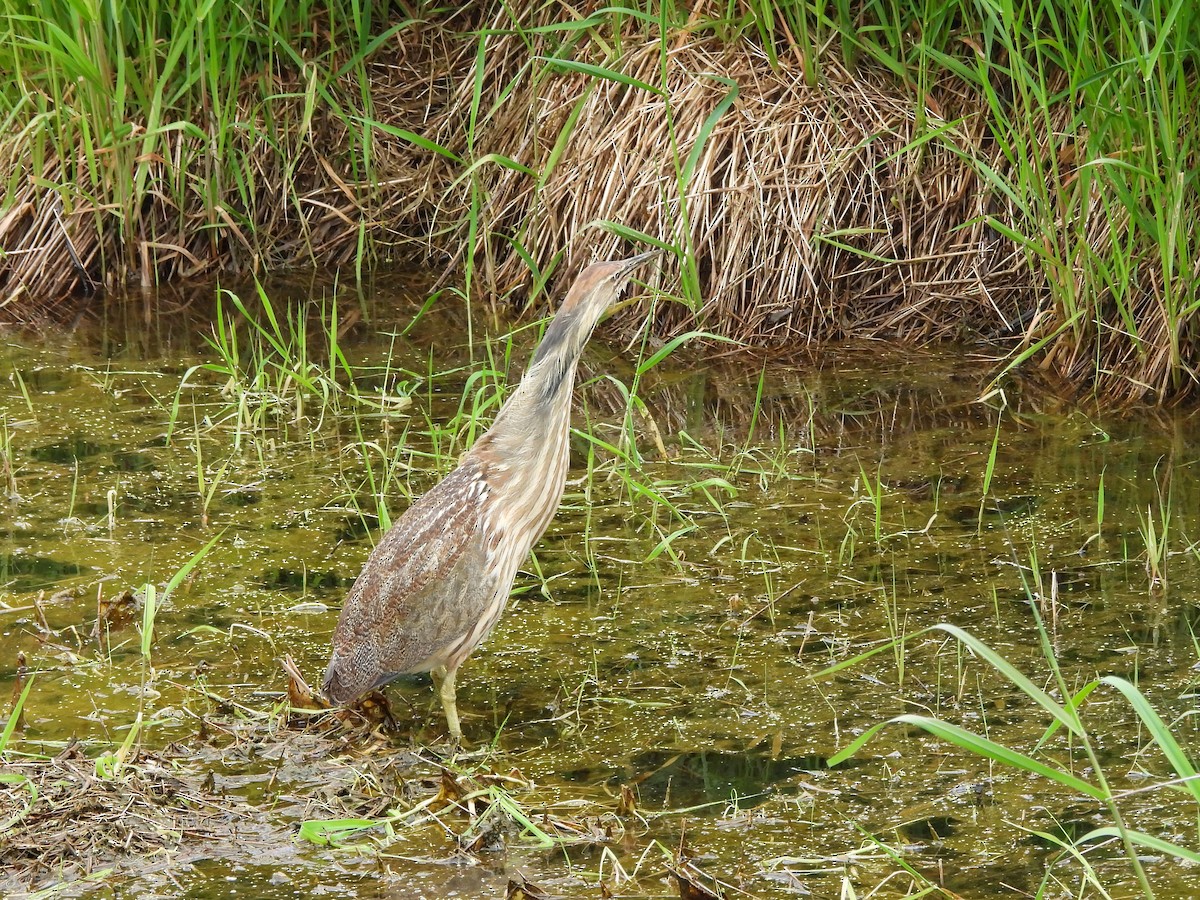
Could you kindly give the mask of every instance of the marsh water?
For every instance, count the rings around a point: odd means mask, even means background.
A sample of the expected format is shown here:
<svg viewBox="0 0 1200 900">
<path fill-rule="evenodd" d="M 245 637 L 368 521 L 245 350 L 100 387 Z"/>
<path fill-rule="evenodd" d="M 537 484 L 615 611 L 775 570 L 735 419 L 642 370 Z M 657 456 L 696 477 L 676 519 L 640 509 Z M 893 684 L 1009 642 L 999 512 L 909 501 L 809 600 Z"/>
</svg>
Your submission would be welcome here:
<svg viewBox="0 0 1200 900">
<path fill-rule="evenodd" d="M 112 896 L 498 897 L 526 878 L 530 896 L 688 897 L 679 872 L 725 896 L 907 896 L 929 881 L 961 896 L 1088 895 L 1087 866 L 1118 896 L 1137 889 L 1127 858 L 1114 841 L 1087 844 L 1086 866 L 1056 845 L 1110 823 L 1103 805 L 1052 782 L 967 753 L 909 724 L 886 726 L 851 759 L 831 769 L 826 760 L 871 726 L 910 713 L 940 718 L 1093 779 L 1087 760 L 1038 705 L 936 624 L 965 628 L 1058 698 L 1049 655 L 1072 691 L 1106 674 L 1136 683 L 1185 747 L 1195 748 L 1200 592 L 1198 434 L 1188 415 L 1099 416 L 1013 378 L 993 387 L 994 350 L 831 346 L 782 364 L 680 350 L 641 372 L 655 347 L 590 346 L 577 390 L 572 470 L 563 507 L 520 576 L 505 618 L 459 674 L 459 707 L 471 749 L 452 754 L 427 679 L 403 679 L 388 688 L 393 721 L 370 733 L 288 716 L 282 658 L 290 654 L 310 683 L 319 683 L 340 602 L 386 522 L 443 474 L 486 424 L 535 345 L 539 326 L 516 327 L 476 308 L 470 323 L 457 300 L 432 302 L 406 279 L 380 278 L 367 287 L 271 282 L 274 324 L 249 289 L 240 293 L 258 331 L 228 297 L 216 312 L 212 292 L 108 301 L 101 315 L 0 340 L 0 691 L 6 713 L 20 653 L 34 678 L 9 763 L 74 752 L 89 761 L 119 751 L 127 773 L 151 764 L 201 787 L 210 825 L 129 854 L 111 840 L 92 858 L 66 853 L 57 872 L 0 875 L 0 890 Z M 1188 794 L 1160 787 L 1171 771 L 1122 696 L 1103 684 L 1083 701 L 1083 719 L 1129 826 L 1195 848 L 1197 814 Z M 1143 861 L 1161 896 L 1193 896 L 1196 870 L 1159 853 Z M 382 823 L 327 846 L 301 837 L 304 823 L 351 818 Z M 148 583 L 161 603 L 145 656 L 141 631 Z M 457 805 L 446 781 L 484 786 Z M 167 581 L 212 544 L 165 599 Z M 827 669 L 881 645 L 884 651 L 830 673 Z"/>
</svg>

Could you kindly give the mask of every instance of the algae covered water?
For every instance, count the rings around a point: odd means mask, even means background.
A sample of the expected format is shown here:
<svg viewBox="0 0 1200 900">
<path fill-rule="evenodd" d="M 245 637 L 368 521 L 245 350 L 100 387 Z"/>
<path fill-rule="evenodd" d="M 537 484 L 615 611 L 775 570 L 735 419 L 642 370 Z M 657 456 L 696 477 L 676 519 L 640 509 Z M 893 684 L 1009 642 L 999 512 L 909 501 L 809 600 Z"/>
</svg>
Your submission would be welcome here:
<svg viewBox="0 0 1200 900">
<path fill-rule="evenodd" d="M 110 302 L 104 321 L 4 338 L 0 351 L 0 697 L 32 683 L 4 753 L 0 888 L 10 894 L 293 897 L 608 896 L 904 896 L 939 889 L 965 896 L 1136 892 L 1139 883 L 1101 797 L 961 749 L 919 725 L 942 720 L 1095 786 L 1097 761 L 1126 827 L 1195 850 L 1196 803 L 1139 713 L 1105 675 L 1136 686 L 1187 754 L 1195 748 L 1200 511 L 1196 435 L 1186 416 L 1098 417 L 1014 381 L 990 385 L 994 362 L 970 347 L 920 353 L 869 346 L 825 348 L 800 364 L 748 363 L 679 351 L 648 367 L 654 349 L 592 346 L 577 391 L 571 477 L 562 509 L 520 575 L 502 624 L 459 673 L 459 706 L 471 750 L 452 755 L 426 678 L 389 687 L 390 714 L 372 727 L 290 710 L 284 659 L 318 682 L 342 597 L 385 525 L 451 467 L 487 423 L 536 344 L 537 328 L 500 322 L 462 311 L 429 303 L 403 280 L 380 279 L 368 289 L 283 282 L 267 286 L 270 310 L 250 291 L 221 295 Z M 1077 690 L 1088 741 L 1057 727 L 1042 704 L 938 623 L 964 628 L 1055 699 Z M 1194 870 L 1169 853 L 1144 852 L 1143 868 L 1161 896 L 1189 896 Z M 898 717 L 843 763 L 828 760 L 871 727 Z"/>
</svg>

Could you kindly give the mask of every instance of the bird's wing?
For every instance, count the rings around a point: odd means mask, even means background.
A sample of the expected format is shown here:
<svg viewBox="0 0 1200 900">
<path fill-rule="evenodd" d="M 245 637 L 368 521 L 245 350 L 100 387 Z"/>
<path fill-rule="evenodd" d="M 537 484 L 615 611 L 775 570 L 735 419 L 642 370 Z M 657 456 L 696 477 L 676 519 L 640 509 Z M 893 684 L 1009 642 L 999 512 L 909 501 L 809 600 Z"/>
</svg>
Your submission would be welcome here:
<svg viewBox="0 0 1200 900">
<path fill-rule="evenodd" d="M 460 466 L 412 505 L 383 537 L 348 594 L 333 638 L 333 655 L 326 677 L 326 690 L 335 700 L 349 699 L 399 674 L 426 670 L 422 664 L 471 631 L 484 614 L 497 588 L 486 564 L 485 536 L 481 524 L 488 487 L 480 463 L 470 456 Z"/>
</svg>

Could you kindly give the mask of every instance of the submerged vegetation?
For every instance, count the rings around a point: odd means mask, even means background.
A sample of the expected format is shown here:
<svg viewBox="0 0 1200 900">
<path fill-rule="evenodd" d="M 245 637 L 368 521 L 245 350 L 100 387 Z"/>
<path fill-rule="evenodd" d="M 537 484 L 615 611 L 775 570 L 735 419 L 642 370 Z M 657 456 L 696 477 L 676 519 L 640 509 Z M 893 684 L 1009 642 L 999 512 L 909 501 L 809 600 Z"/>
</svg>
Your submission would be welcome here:
<svg viewBox="0 0 1200 900">
<path fill-rule="evenodd" d="M 829 337 L 1012 339 L 1011 367 L 1031 358 L 1067 383 L 1112 400 L 1164 401 L 1195 395 L 1197 384 L 1197 91 L 1200 15 L 1188 0 L 960 0 L 951 3 L 749 0 L 725 4 L 593 3 L 575 12 L 556 4 L 371 5 L 208 2 L 167 10 L 154 3 L 8 3 L 0 5 L 0 156 L 8 173 L 0 206 L 0 302 L 6 314 L 32 318 L 72 289 L 291 264 L 362 267 L 388 255 L 422 255 L 446 265 L 465 303 L 539 304 L 592 254 L 613 252 L 620 237 L 643 235 L 677 250 L 661 281 L 683 302 L 658 304 L 652 324 L 661 337 L 699 330 L 780 349 Z"/>
<path fill-rule="evenodd" d="M 1 347 L 0 419 L 7 519 L 0 531 L 0 699 L 0 891 L 81 894 L 100 882 L 137 892 L 223 892 L 230 876 L 262 898 L 331 891 L 376 878 L 429 894 L 591 897 L 997 896 L 1187 896 L 1200 855 L 1196 696 L 1199 563 L 1195 434 L 1127 420 L 1090 419 L 1014 382 L 978 404 L 992 371 L 986 358 L 848 348 L 814 368 L 765 366 L 750 372 L 647 346 L 609 360 L 601 344 L 589 348 L 565 506 L 519 578 L 511 611 L 460 679 L 460 707 L 472 752 L 439 753 L 442 725 L 425 684 L 394 684 L 391 705 L 349 714 L 325 710 L 302 681 L 324 667 L 337 606 L 381 527 L 448 469 L 494 416 L 537 337 L 532 328 L 480 329 L 474 346 L 460 345 L 466 309 L 412 304 L 396 319 L 394 283 L 366 298 L 345 282 L 288 293 L 282 286 L 223 287 L 210 310 L 184 304 L 147 328 L 137 301 L 126 341 L 120 325 Z"/>
</svg>

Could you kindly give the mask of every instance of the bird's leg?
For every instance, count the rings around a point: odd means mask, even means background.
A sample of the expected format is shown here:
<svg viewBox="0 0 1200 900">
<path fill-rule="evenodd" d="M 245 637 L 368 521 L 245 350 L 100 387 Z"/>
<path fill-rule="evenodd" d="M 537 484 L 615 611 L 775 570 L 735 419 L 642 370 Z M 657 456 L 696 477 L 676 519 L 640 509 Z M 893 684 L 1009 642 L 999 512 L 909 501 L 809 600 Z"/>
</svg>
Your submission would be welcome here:
<svg viewBox="0 0 1200 900">
<path fill-rule="evenodd" d="M 456 704 L 456 677 L 457 669 L 448 669 L 444 667 L 439 667 L 431 672 L 438 695 L 446 717 L 451 741 L 456 744 L 462 744 L 462 734 Z"/>
</svg>

